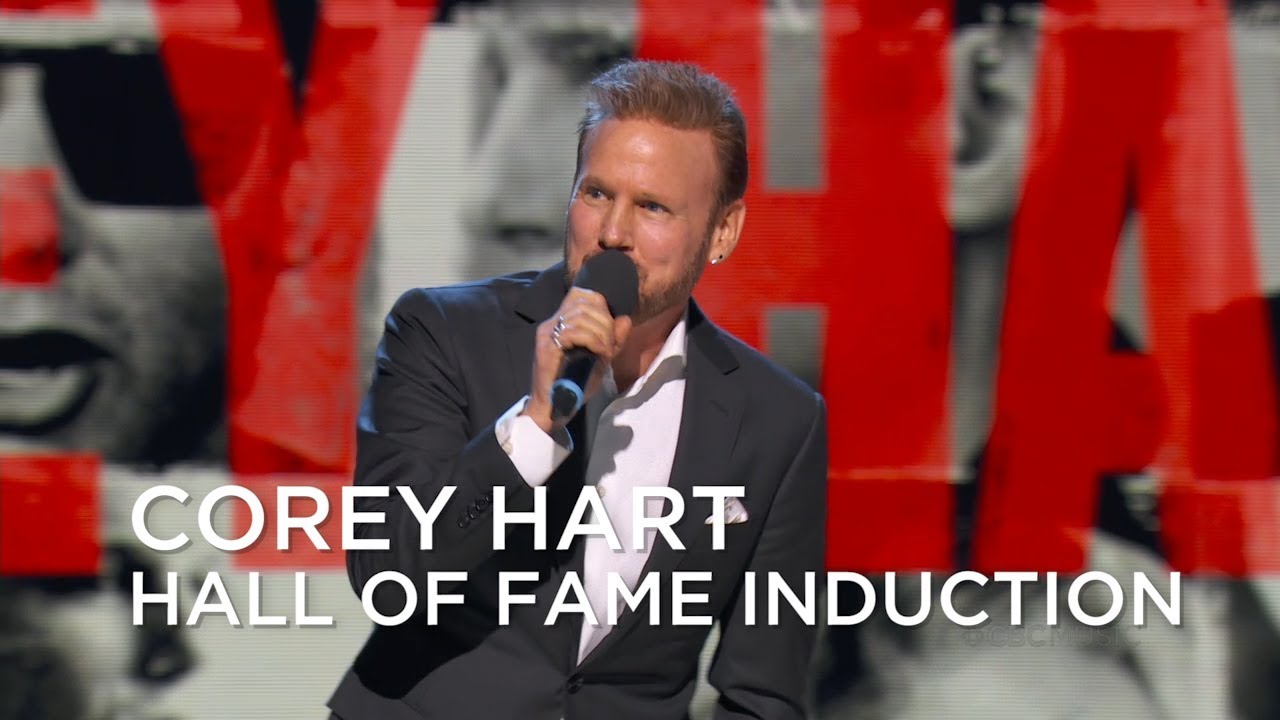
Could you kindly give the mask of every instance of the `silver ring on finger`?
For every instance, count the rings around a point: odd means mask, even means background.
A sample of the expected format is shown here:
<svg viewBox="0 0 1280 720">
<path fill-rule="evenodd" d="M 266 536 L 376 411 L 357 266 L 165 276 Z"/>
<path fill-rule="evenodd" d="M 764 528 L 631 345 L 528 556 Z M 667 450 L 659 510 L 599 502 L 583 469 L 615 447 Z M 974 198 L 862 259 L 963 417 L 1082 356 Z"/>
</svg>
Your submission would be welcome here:
<svg viewBox="0 0 1280 720">
<path fill-rule="evenodd" d="M 564 318 L 560 316 L 551 333 L 551 337 L 558 349 L 564 352 L 565 348 L 560 339 L 560 335 L 565 327 Z"/>
</svg>

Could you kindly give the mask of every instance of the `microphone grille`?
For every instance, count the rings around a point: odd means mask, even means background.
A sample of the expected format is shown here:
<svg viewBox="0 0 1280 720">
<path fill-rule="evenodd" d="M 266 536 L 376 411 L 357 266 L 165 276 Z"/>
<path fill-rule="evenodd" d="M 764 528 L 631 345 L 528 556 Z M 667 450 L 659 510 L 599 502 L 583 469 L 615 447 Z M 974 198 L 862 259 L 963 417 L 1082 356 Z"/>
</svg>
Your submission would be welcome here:
<svg viewBox="0 0 1280 720">
<path fill-rule="evenodd" d="M 639 282 L 637 269 L 630 257 L 620 250 L 610 249 L 593 256 L 585 262 L 575 278 L 575 286 L 601 293 L 605 298 L 611 313 L 616 317 L 630 315 L 634 312 L 638 303 Z"/>
</svg>

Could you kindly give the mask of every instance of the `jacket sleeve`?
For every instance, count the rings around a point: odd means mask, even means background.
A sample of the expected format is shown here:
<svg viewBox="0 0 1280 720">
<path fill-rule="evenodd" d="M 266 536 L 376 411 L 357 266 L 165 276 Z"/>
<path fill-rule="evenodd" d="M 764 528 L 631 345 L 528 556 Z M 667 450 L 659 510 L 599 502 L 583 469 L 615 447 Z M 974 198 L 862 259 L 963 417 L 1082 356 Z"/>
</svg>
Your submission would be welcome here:
<svg viewBox="0 0 1280 720">
<path fill-rule="evenodd" d="M 507 511 L 527 512 L 533 509 L 533 492 L 497 441 L 492 422 L 483 428 L 471 429 L 467 413 L 466 382 L 450 341 L 455 330 L 431 291 L 412 290 L 401 297 L 390 312 L 377 351 L 373 381 L 361 407 L 357 425 L 356 486 L 389 486 L 387 497 L 356 498 L 352 508 L 357 512 L 384 512 L 384 522 L 356 524 L 355 538 L 389 540 L 388 550 L 347 550 L 348 576 L 357 595 L 374 575 L 384 571 L 399 571 L 419 588 L 419 608 L 423 604 L 426 573 L 440 570 L 471 571 L 493 553 L 492 508 L 496 489 L 503 488 Z M 424 510 L 429 510 L 444 487 L 457 488 L 434 524 L 433 550 L 420 550 L 420 525 L 396 486 L 408 487 Z M 404 606 L 381 590 L 375 592 L 374 606 L 387 615 Z"/>
<path fill-rule="evenodd" d="M 709 681 L 721 694 L 714 716 L 718 720 L 749 718 L 779 720 L 805 717 L 805 697 L 818 628 L 805 624 L 798 614 L 785 607 L 779 614 L 779 624 L 771 627 L 758 612 L 755 625 L 746 625 L 745 588 L 721 616 L 721 637 L 709 671 Z M 827 494 L 827 444 L 825 404 L 817 394 L 811 425 L 774 498 L 747 570 L 755 572 L 757 593 L 763 593 L 770 573 L 777 573 L 797 594 L 803 593 L 805 574 L 814 572 L 816 588 L 821 588 L 824 578 Z"/>
</svg>

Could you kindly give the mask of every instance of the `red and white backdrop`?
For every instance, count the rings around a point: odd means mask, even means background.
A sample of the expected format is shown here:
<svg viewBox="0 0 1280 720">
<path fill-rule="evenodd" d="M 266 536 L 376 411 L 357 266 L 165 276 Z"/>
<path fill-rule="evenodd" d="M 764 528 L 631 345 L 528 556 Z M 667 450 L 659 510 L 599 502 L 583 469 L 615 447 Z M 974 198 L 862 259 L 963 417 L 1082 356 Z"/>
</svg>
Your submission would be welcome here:
<svg viewBox="0 0 1280 720">
<path fill-rule="evenodd" d="M 626 56 L 694 61 L 733 85 L 748 119 L 752 167 L 745 237 L 730 262 L 707 271 L 697 296 L 711 317 L 817 386 L 830 406 L 829 568 L 879 574 L 963 569 L 1183 573 L 1183 625 L 1081 635 L 958 631 L 934 622 L 909 630 L 876 623 L 824 631 L 813 701 L 825 717 L 1277 717 L 1280 706 L 1280 471 L 1276 294 L 1280 289 L 1280 3 L 1192 0 L 1060 0 L 992 3 L 921 0 L 430 2 L 423 0 L 0 0 L 0 612 L 4 612 L 0 692 L 52 717 L 313 718 L 370 627 L 345 579 L 341 551 L 276 550 L 270 541 L 230 556 L 202 544 L 163 556 L 140 548 L 128 523 L 134 497 L 159 482 L 186 487 L 194 502 L 154 512 L 153 525 L 192 530 L 201 494 L 227 482 L 246 485 L 264 497 L 272 539 L 275 486 L 306 483 L 326 490 L 335 508 L 353 461 L 353 422 L 382 317 L 402 290 L 547 265 L 559 258 L 583 83 L 594 72 Z M 189 608 L 207 571 L 220 571 L 243 615 L 252 571 L 262 572 L 263 613 L 294 614 L 295 570 L 308 571 L 307 612 L 335 618 L 332 627 L 232 628 L 216 617 L 182 629 L 131 625 L 129 574 L 139 569 L 162 589 L 166 571 L 179 572 L 181 603 Z M 228 532 L 247 523 L 231 502 L 217 516 Z M 323 535 L 337 547 L 341 524 L 327 522 Z"/>
</svg>

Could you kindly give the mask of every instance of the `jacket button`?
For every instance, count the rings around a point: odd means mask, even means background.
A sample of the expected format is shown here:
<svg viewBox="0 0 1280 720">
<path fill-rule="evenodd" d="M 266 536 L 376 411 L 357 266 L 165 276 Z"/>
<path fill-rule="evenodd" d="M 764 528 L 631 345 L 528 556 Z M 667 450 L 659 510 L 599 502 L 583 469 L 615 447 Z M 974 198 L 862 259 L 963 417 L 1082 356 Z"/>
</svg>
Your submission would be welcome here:
<svg viewBox="0 0 1280 720">
<path fill-rule="evenodd" d="M 464 515 L 459 518 L 457 525 L 458 527 L 464 529 L 468 527 L 472 519 Z"/>
<path fill-rule="evenodd" d="M 576 693 L 581 689 L 584 684 L 584 679 L 580 674 L 576 674 L 571 676 L 566 684 L 566 690 L 572 694 Z"/>
</svg>

